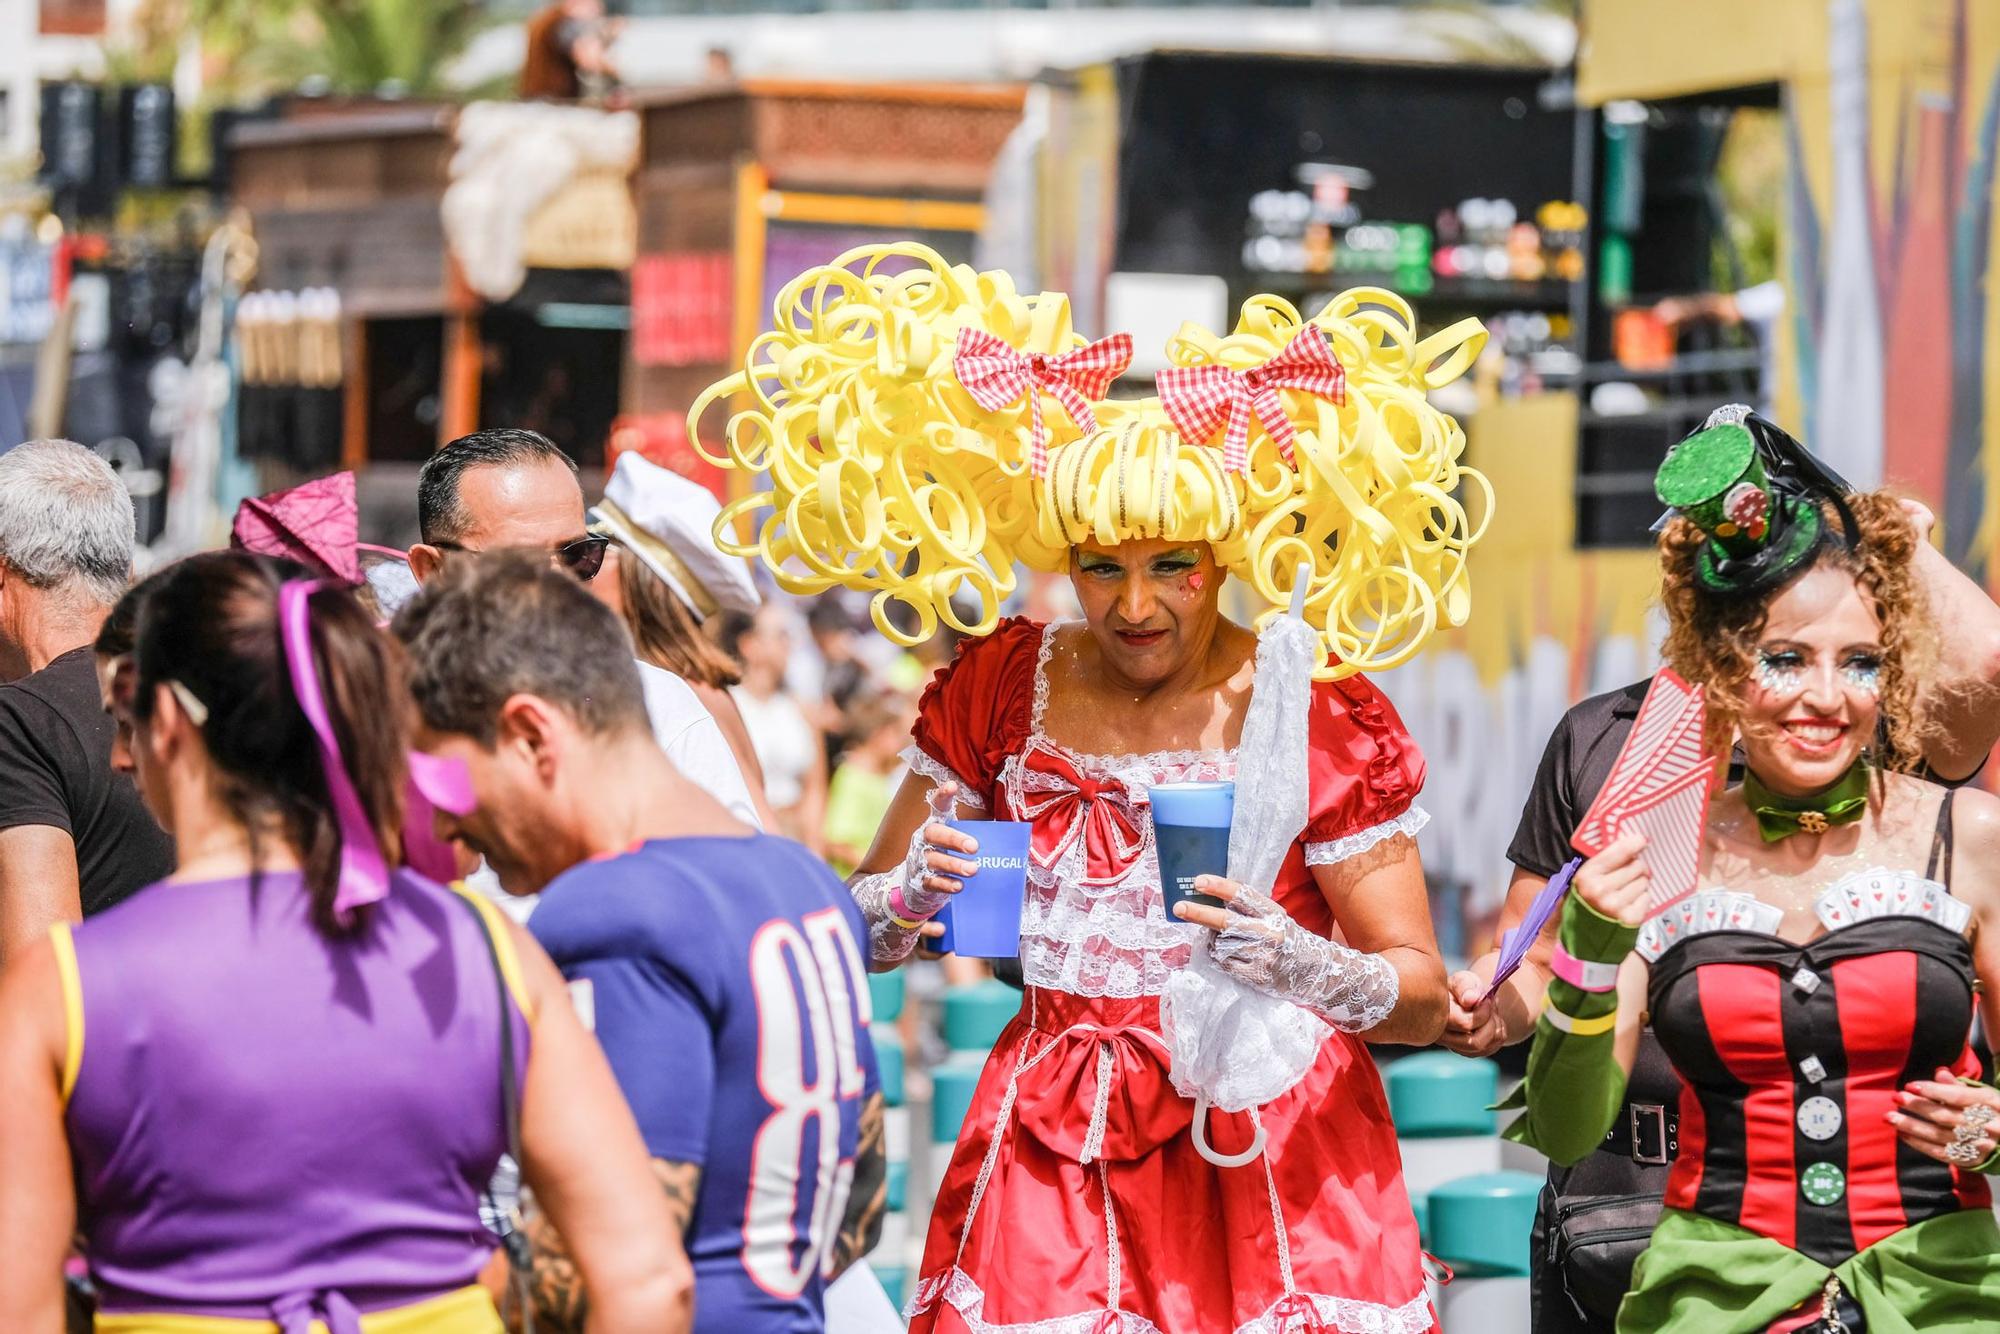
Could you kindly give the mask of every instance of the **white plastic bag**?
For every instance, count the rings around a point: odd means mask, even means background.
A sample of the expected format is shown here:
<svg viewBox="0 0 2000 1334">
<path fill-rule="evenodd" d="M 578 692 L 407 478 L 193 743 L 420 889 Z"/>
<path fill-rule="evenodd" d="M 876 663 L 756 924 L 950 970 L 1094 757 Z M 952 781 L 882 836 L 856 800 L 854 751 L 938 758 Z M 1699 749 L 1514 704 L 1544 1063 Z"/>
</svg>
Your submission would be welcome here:
<svg viewBox="0 0 2000 1334">
<path fill-rule="evenodd" d="M 1224 972 L 1209 955 L 1207 929 L 1188 926 L 1197 938 L 1190 963 L 1170 978 L 1161 1002 L 1163 1034 L 1171 1053 L 1170 1075 L 1177 1092 L 1197 1102 L 1191 1134 L 1198 1152 L 1217 1166 L 1240 1166 L 1256 1159 L 1266 1140 L 1261 1124 L 1249 1148 L 1233 1156 L 1216 1153 L 1207 1143 L 1205 1124 L 1209 1106 L 1236 1113 L 1265 1105 L 1293 1087 L 1311 1068 L 1331 1027 L 1309 1011 L 1246 986 Z M 1267 894 L 1272 891 L 1279 868 L 1307 821 L 1307 718 L 1314 662 L 1313 631 L 1297 616 L 1273 616 L 1259 635 L 1253 692 L 1239 747 L 1228 861 L 1228 878 Z"/>
</svg>

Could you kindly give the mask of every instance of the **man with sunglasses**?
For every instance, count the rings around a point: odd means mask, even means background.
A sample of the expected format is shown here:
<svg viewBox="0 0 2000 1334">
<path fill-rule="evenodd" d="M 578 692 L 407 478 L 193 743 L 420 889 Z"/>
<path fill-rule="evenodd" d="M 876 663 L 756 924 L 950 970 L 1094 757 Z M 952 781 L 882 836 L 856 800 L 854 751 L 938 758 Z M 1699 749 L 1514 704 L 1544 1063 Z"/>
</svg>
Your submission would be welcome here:
<svg viewBox="0 0 2000 1334">
<path fill-rule="evenodd" d="M 576 464 L 547 437 L 526 429 L 489 429 L 454 440 L 428 459 L 419 475 L 418 500 L 421 541 L 409 550 L 410 569 L 420 583 L 428 582 L 452 555 L 502 550 L 546 551 L 553 566 L 588 584 L 602 568 L 607 539 L 586 532 L 585 507 Z M 680 678 L 642 661 L 639 666 L 648 714 L 657 742 L 681 773 L 711 794 L 740 821 L 761 828 L 743 776 L 724 735 L 690 688 Z"/>
</svg>

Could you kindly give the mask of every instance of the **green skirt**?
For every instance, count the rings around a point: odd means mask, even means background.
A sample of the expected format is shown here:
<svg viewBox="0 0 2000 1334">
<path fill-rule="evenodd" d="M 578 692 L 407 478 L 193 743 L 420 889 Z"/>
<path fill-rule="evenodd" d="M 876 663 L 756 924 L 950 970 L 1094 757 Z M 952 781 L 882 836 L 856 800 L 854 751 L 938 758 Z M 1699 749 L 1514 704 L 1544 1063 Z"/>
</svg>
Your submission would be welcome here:
<svg viewBox="0 0 2000 1334">
<path fill-rule="evenodd" d="M 2000 1326 L 2000 1227 L 1990 1209 L 1966 1210 L 1934 1218 L 1885 1238 L 1832 1270 L 1786 1246 L 1740 1227 L 1690 1212 L 1666 1210 L 1634 1272 L 1634 1286 L 1619 1308 L 1617 1334 L 1760 1334 L 1772 1323 L 1820 1295 L 1831 1272 L 1861 1308 L 1870 1334 L 1988 1334 Z"/>
</svg>

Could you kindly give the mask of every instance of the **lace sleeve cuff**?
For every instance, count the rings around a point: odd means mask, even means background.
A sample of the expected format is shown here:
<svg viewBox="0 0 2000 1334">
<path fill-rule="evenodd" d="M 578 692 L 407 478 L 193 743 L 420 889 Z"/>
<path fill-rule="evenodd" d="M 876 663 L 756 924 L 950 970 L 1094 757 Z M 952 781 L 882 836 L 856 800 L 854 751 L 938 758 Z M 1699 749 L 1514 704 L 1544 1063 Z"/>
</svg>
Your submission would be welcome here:
<svg viewBox="0 0 2000 1334">
<path fill-rule="evenodd" d="M 1421 807 L 1413 805 L 1399 815 L 1376 825 L 1330 841 L 1308 842 L 1305 846 L 1305 860 L 1308 865 L 1328 865 L 1338 863 L 1368 851 L 1386 839 L 1400 834 L 1413 837 L 1429 823 L 1430 817 Z"/>
<path fill-rule="evenodd" d="M 901 757 L 912 772 L 931 780 L 933 784 L 954 783 L 958 788 L 957 804 L 970 808 L 985 809 L 985 803 L 966 781 L 946 765 L 932 757 L 916 745 L 911 745 L 902 750 Z"/>
</svg>

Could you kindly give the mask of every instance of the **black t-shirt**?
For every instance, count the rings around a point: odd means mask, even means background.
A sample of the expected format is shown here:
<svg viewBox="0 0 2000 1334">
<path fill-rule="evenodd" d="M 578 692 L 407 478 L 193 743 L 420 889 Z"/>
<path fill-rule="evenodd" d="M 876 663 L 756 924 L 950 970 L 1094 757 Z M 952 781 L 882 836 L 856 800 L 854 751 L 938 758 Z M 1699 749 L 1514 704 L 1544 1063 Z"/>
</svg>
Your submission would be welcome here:
<svg viewBox="0 0 2000 1334">
<path fill-rule="evenodd" d="M 1566 712 L 1548 742 L 1507 855 L 1513 865 L 1540 877 L 1550 878 L 1575 855 L 1569 840 L 1600 790 L 1628 736 L 1650 684 L 1650 678 L 1583 701 Z"/>
<path fill-rule="evenodd" d="M 92 652 L 87 646 L 62 655 L 40 671 L 0 688 L 0 829 L 43 825 L 67 832 L 75 843 L 82 911 L 87 915 L 102 911 L 172 872 L 172 842 L 145 808 L 133 783 L 110 767 L 115 725 L 102 706 Z"/>
</svg>

